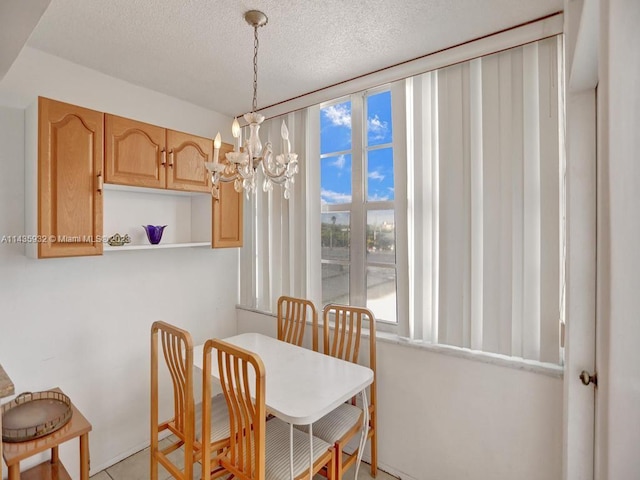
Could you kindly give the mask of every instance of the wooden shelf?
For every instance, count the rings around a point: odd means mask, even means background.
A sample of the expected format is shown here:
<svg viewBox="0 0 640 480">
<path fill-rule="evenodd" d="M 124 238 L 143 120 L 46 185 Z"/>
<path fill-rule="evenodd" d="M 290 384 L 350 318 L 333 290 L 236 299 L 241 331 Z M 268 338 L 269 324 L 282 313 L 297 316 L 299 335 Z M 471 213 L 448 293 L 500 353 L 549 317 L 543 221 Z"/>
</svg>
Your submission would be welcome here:
<svg viewBox="0 0 640 480">
<path fill-rule="evenodd" d="M 40 480 L 44 479 L 67 480 L 72 480 L 72 478 L 60 460 L 54 464 L 48 461 L 46 461 L 21 473 L 19 478 L 22 480 Z"/>
<path fill-rule="evenodd" d="M 103 252 L 176 248 L 211 246 L 212 202 L 210 194 L 174 192 L 169 194 L 156 189 L 127 187 L 106 191 L 104 197 L 104 236 L 108 238 L 116 233 L 129 236 L 131 243 L 120 247 L 114 247 L 104 244 Z M 142 225 L 166 225 L 161 242 L 157 245 L 150 245 Z"/>
<path fill-rule="evenodd" d="M 211 247 L 211 242 L 191 242 L 189 243 L 162 243 L 155 245 L 150 244 L 142 245 L 132 245 L 128 244 L 120 247 L 115 246 L 105 245 L 103 249 L 104 253 L 120 251 L 143 250 L 168 249 L 177 248 L 209 247 Z"/>
</svg>

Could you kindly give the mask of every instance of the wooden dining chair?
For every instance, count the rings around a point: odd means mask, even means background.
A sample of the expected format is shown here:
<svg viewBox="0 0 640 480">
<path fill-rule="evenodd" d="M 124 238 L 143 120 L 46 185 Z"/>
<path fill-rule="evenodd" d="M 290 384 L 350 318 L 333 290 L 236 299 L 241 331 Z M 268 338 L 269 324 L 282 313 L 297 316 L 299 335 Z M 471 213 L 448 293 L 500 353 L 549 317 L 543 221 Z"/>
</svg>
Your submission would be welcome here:
<svg viewBox="0 0 640 480">
<path fill-rule="evenodd" d="M 189 332 L 162 321 L 153 322 L 151 330 L 151 469 L 150 480 L 158 480 L 158 464 L 162 465 L 176 480 L 192 480 L 194 463 L 200 461 L 202 452 L 202 403 L 195 404 L 193 389 L 193 342 Z M 210 442 L 204 442 L 214 451 L 223 451 L 229 444 L 229 428 L 226 402 L 222 393 L 209 400 L 207 418 L 210 423 Z M 170 420 L 159 423 L 159 341 L 166 366 L 169 372 L 173 389 L 173 416 Z M 159 448 L 159 435 L 167 430 L 173 434 L 169 445 Z M 169 454 L 183 447 L 183 453 L 178 462 L 173 462 Z"/>
<path fill-rule="evenodd" d="M 282 296 L 278 299 L 277 316 L 277 339 L 299 346 L 302 346 L 307 320 L 310 316 L 312 323 L 312 347 L 314 351 L 318 351 L 318 317 L 317 310 L 313 302 L 305 299 L 288 296 Z"/>
<path fill-rule="evenodd" d="M 354 363 L 359 363 L 359 358 L 363 327 L 363 323 L 367 320 L 369 328 L 369 358 L 368 365 L 373 371 L 374 376 L 368 392 L 369 417 L 367 439 L 371 441 L 370 445 L 371 457 L 371 474 L 374 478 L 377 474 L 376 383 L 376 348 L 375 319 L 373 313 L 366 308 L 334 304 L 327 304 L 323 310 L 323 339 L 324 353 Z M 358 451 L 357 450 L 345 458 L 344 448 L 352 438 L 361 432 L 363 417 L 362 408 L 357 406 L 354 398 L 352 401 L 341 405 L 321 419 L 313 424 L 313 434 L 334 445 L 334 454 L 336 458 L 336 479 L 341 480 L 345 470 L 355 463 Z M 334 328 L 329 327 L 332 319 Z"/>
<path fill-rule="evenodd" d="M 265 400 L 266 382 L 264 364 L 258 355 L 220 340 L 208 340 L 204 346 L 203 359 L 203 384 L 208 384 L 205 380 L 211 376 L 211 357 L 213 348 L 217 351 L 217 358 L 220 381 L 229 412 L 230 446 L 226 451 L 214 458 L 209 448 L 204 447 L 202 460 L 203 468 L 202 480 L 208 480 L 205 465 L 220 465 L 235 478 L 242 480 L 290 480 L 290 437 L 293 444 L 293 476 L 295 480 L 310 479 L 310 449 L 309 436 L 275 417 L 267 420 Z M 314 436 L 313 441 L 313 474 L 325 469 L 331 475 L 335 468 L 332 445 Z M 203 394 L 204 412 L 208 411 L 206 407 L 210 395 L 206 388 Z M 205 420 L 203 424 L 203 437 L 207 436 L 210 423 Z"/>
</svg>

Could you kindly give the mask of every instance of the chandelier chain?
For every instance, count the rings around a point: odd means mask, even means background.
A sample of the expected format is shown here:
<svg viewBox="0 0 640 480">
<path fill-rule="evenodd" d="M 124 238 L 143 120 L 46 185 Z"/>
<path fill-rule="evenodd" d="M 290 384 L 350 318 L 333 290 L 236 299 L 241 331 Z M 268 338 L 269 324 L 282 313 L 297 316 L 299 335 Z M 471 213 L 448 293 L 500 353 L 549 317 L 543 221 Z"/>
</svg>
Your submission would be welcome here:
<svg viewBox="0 0 640 480">
<path fill-rule="evenodd" d="M 252 112 L 255 112 L 257 109 L 257 85 L 258 65 L 257 61 L 259 44 L 258 37 L 258 26 L 254 26 L 254 55 L 253 64 L 254 68 L 253 87 L 253 95 Z"/>
<path fill-rule="evenodd" d="M 298 171 L 298 155 L 291 151 L 291 142 L 286 124 L 283 120 L 280 131 L 282 138 L 282 154 L 274 154 L 272 143 L 269 139 L 264 145 L 260 142 L 259 132 L 260 126 L 265 119 L 264 115 L 257 112 L 258 64 L 258 53 L 259 47 L 258 28 L 267 24 L 268 18 L 263 12 L 255 10 L 245 12 L 245 21 L 254 28 L 253 85 L 253 94 L 252 111 L 244 114 L 249 131 L 249 137 L 242 146 L 241 131 L 237 117 L 232 124 L 232 132 L 234 139 L 234 150 L 225 154 L 226 162 L 219 162 L 219 155 L 222 144 L 219 131 L 213 142 L 214 150 L 213 162 L 206 162 L 206 168 L 211 174 L 212 195 L 215 200 L 220 200 L 220 184 L 233 182 L 235 192 L 247 191 L 247 196 L 256 189 L 257 174 L 260 167 L 264 177 L 262 189 L 266 192 L 270 192 L 275 184 L 283 187 L 285 200 L 290 198 L 295 175 Z"/>
</svg>

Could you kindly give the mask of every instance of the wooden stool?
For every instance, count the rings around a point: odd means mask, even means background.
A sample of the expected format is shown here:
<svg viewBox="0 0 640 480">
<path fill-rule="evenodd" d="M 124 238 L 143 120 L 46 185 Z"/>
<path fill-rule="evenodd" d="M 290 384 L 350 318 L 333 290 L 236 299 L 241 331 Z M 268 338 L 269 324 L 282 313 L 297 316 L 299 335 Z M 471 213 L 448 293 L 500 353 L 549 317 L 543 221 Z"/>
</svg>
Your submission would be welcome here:
<svg viewBox="0 0 640 480">
<path fill-rule="evenodd" d="M 79 436 L 80 450 L 80 480 L 89 480 L 89 450 L 88 433 L 93 429 L 91 425 L 72 403 L 72 418 L 64 427 L 46 436 L 29 441 L 14 443 L 6 443 L 2 444 L 4 460 L 8 467 L 8 480 L 33 480 L 40 479 L 73 480 L 59 459 L 58 452 L 58 445 Z M 51 459 L 40 464 L 20 474 L 20 462 L 27 458 L 51 449 Z M 51 390 L 61 392 L 59 388 Z"/>
</svg>

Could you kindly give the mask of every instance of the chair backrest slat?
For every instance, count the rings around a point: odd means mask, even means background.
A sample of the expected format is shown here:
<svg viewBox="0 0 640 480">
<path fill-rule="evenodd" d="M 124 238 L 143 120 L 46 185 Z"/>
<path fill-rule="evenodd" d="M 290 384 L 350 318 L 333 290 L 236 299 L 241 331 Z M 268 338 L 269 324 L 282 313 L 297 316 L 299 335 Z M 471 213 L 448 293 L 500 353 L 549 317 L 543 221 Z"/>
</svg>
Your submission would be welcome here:
<svg viewBox="0 0 640 480">
<path fill-rule="evenodd" d="M 152 471 L 152 477 L 157 476 L 156 457 L 166 458 L 163 453 L 158 451 L 158 434 L 160 430 L 168 428 L 184 445 L 184 469 L 181 473 L 179 467 L 174 465 L 171 471 L 172 475 L 177 478 L 191 478 L 193 466 L 193 454 L 195 447 L 195 404 L 193 394 L 193 342 L 189 332 L 162 321 L 155 321 L 151 329 L 151 417 Z M 173 395 L 173 419 L 159 426 L 159 376 L 158 347 L 159 343 L 171 380 Z"/>
<path fill-rule="evenodd" d="M 374 371 L 374 379 L 370 389 L 369 401 L 372 409 L 377 400 L 375 384 L 376 380 L 376 347 L 375 318 L 372 312 L 367 308 L 335 304 L 327 304 L 323 310 L 323 333 L 324 353 L 331 356 L 355 363 L 359 363 L 360 346 L 364 321 L 368 321 L 369 331 L 369 353 L 368 366 Z M 333 318 L 333 329 L 330 327 Z"/>
<path fill-rule="evenodd" d="M 184 336 L 173 331 L 166 330 L 162 330 L 161 334 L 163 354 L 172 380 L 173 394 L 174 399 L 175 427 L 181 431 L 185 430 L 187 411 L 187 403 L 190 396 L 193 400 L 192 389 L 187 384 L 192 382 L 192 375 L 191 364 L 186 365 L 182 352 L 190 350 L 192 355 L 192 346 L 187 346 L 191 338 L 187 341 Z"/>
<path fill-rule="evenodd" d="M 375 331 L 375 321 L 373 315 L 369 310 L 359 307 L 353 307 L 345 305 L 329 304 L 324 309 L 323 319 L 324 345 L 324 353 L 345 360 L 355 363 L 358 363 L 362 330 L 364 320 L 368 320 L 370 324 L 374 324 L 374 333 Z M 333 335 L 331 334 L 330 321 L 332 317 L 334 326 Z"/>
<path fill-rule="evenodd" d="M 210 396 L 210 387 L 207 380 L 211 372 L 211 351 L 217 349 L 218 366 L 220 381 L 229 412 L 230 432 L 230 447 L 226 454 L 220 457 L 220 461 L 224 468 L 236 477 L 243 480 L 263 480 L 265 476 L 265 445 L 264 434 L 266 426 L 265 389 L 265 378 L 264 365 L 258 356 L 250 352 L 220 340 L 207 340 L 204 348 L 203 395 L 204 409 Z M 211 454 L 205 449 L 202 462 L 207 465 Z"/>
<path fill-rule="evenodd" d="M 314 305 L 311 301 L 305 299 L 287 296 L 281 296 L 278 301 L 277 317 L 278 331 L 278 339 L 298 346 L 302 346 L 306 326 L 307 318 L 311 317 L 313 337 L 312 338 L 312 347 L 314 351 L 318 350 L 317 330 L 318 328 L 318 316 L 317 311 Z"/>
<path fill-rule="evenodd" d="M 163 354 L 172 382 L 174 402 L 174 427 L 185 436 L 188 428 L 193 435 L 194 420 L 193 375 L 193 343 L 189 332 L 164 322 L 158 321 L 152 326 L 152 342 L 157 343 L 159 334 L 162 347 Z"/>
</svg>

